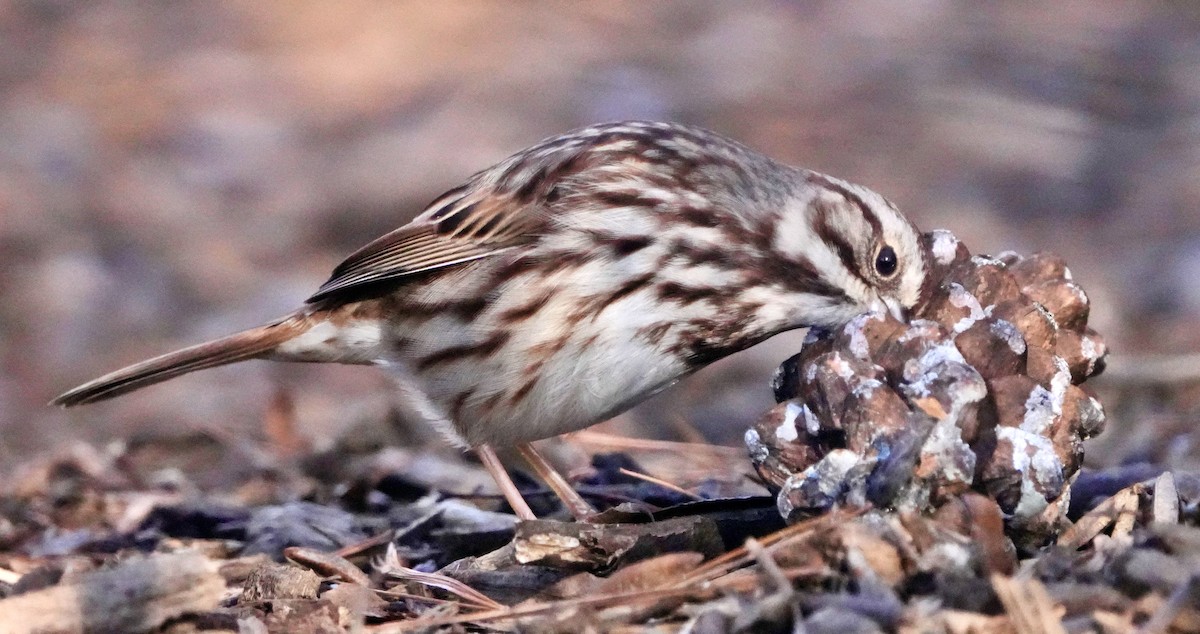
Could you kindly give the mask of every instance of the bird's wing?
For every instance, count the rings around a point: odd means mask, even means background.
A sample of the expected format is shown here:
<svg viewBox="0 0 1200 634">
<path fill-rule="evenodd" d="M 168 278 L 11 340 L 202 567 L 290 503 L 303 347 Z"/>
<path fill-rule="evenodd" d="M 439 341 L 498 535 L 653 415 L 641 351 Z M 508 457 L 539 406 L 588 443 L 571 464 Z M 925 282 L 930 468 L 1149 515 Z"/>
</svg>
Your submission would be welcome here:
<svg viewBox="0 0 1200 634">
<path fill-rule="evenodd" d="M 551 204 L 560 192 L 555 187 L 587 166 L 588 160 L 581 160 L 588 152 L 588 143 L 550 145 L 548 141 L 471 177 L 463 186 L 450 190 L 432 202 L 413 221 L 365 245 L 336 267 L 331 277 L 307 301 L 314 302 L 348 290 L 379 282 L 457 265 L 529 246 L 542 234 L 552 213 Z"/>
<path fill-rule="evenodd" d="M 546 140 L 471 177 L 467 183 L 440 196 L 410 223 L 366 245 L 342 262 L 309 301 L 313 302 L 347 290 L 428 271 L 448 267 L 530 246 L 543 234 L 552 217 L 572 207 L 571 196 L 583 196 L 603 188 L 602 181 L 613 179 L 614 165 L 622 164 L 628 178 L 652 167 L 647 161 L 638 159 L 638 155 L 662 140 L 689 134 L 705 143 L 713 143 L 711 134 L 671 124 L 637 122 L 598 125 Z"/>
<path fill-rule="evenodd" d="M 533 241 L 543 220 L 539 205 L 521 204 L 511 198 L 490 193 L 453 199 L 445 202 L 444 213 L 431 218 L 428 213 L 362 247 L 336 267 L 331 277 L 307 301 L 312 302 L 352 289 L 375 283 L 451 266 L 503 253 Z"/>
</svg>

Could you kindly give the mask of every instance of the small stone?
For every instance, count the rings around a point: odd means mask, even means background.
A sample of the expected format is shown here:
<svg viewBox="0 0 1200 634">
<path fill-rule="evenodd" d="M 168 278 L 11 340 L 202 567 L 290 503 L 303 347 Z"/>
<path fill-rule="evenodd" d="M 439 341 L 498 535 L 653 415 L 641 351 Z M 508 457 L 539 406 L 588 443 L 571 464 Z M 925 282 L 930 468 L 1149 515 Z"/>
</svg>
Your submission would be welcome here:
<svg viewBox="0 0 1200 634">
<path fill-rule="evenodd" d="M 1140 594 L 1150 590 L 1155 590 L 1168 595 L 1188 580 L 1190 573 L 1181 560 L 1161 552 L 1147 548 L 1131 549 L 1116 558 L 1109 567 L 1117 587 L 1131 594 Z"/>
<path fill-rule="evenodd" d="M 882 633 L 883 629 L 875 622 L 866 616 L 841 608 L 830 606 L 817 610 L 804 621 L 803 627 L 797 630 L 813 634 L 865 634 Z"/>
</svg>

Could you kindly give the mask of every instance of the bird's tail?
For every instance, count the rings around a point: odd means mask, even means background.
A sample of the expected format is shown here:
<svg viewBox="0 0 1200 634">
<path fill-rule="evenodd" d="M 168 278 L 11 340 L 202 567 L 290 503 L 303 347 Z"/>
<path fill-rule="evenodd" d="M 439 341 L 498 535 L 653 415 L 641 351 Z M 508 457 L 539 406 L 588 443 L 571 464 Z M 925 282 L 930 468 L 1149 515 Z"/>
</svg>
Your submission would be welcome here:
<svg viewBox="0 0 1200 634">
<path fill-rule="evenodd" d="M 107 399 L 191 372 L 269 355 L 280 345 L 307 331 L 311 326 L 311 321 L 302 314 L 296 314 L 271 323 L 159 356 L 112 372 L 83 384 L 56 397 L 50 404 L 70 407 Z"/>
</svg>

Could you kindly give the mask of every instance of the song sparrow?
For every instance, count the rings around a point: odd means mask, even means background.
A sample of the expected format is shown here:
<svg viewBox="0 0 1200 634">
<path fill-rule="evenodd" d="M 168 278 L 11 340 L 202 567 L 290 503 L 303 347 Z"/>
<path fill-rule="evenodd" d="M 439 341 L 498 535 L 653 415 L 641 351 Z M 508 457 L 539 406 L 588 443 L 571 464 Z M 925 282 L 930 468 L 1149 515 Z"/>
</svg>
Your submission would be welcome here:
<svg viewBox="0 0 1200 634">
<path fill-rule="evenodd" d="M 248 359 L 381 365 L 391 371 L 422 414 L 458 443 L 476 448 L 520 515 L 531 516 L 496 459 L 491 445 L 517 445 L 579 515 L 589 509 L 526 443 L 592 425 L 617 414 L 707 364 L 786 330 L 807 326 L 834 327 L 867 310 L 888 310 L 899 317 L 918 300 L 926 268 L 915 227 L 888 201 L 868 189 L 810 171 L 785 166 L 713 132 L 672 123 L 624 122 L 593 126 L 544 141 L 478 173 L 433 201 L 418 218 L 353 253 L 297 312 L 263 326 L 154 358 L 101 377 L 60 395 L 54 403 L 71 406 L 108 398 L 189 372 Z"/>
</svg>

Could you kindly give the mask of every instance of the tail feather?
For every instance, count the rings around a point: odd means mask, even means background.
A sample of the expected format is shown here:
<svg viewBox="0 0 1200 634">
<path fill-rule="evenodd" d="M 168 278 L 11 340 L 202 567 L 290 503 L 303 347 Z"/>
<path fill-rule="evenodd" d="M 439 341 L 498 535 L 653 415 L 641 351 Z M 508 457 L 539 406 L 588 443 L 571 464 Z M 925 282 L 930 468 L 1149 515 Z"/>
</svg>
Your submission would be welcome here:
<svg viewBox="0 0 1200 634">
<path fill-rule="evenodd" d="M 50 404 L 68 407 L 104 400 L 191 372 L 264 356 L 281 344 L 306 331 L 309 326 L 306 319 L 298 314 L 270 324 L 254 328 L 159 356 L 115 371 L 83 384 L 56 397 Z"/>
</svg>

